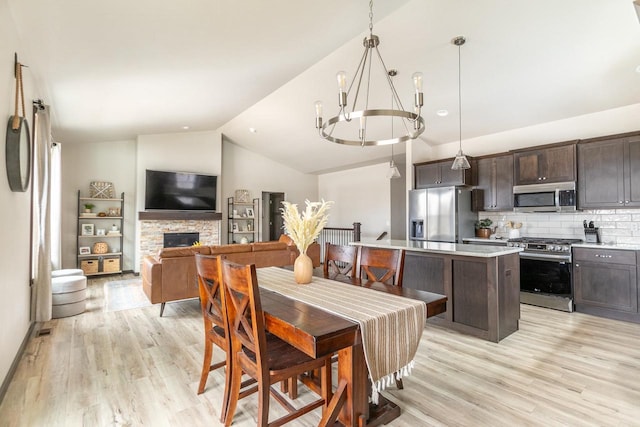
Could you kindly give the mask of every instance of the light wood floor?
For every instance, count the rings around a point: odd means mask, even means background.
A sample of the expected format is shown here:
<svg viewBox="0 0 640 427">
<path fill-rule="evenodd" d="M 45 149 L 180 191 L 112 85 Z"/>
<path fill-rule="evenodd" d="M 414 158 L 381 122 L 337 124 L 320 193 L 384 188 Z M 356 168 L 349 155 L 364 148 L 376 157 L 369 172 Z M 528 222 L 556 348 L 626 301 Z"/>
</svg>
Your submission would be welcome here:
<svg viewBox="0 0 640 427">
<path fill-rule="evenodd" d="M 394 426 L 597 426 L 640 425 L 640 325 L 522 305 L 522 318 L 519 331 L 497 345 L 430 325 L 425 329 L 413 374 L 404 380 L 405 390 L 399 391 L 393 387 L 384 393 L 402 407 L 402 416 L 390 424 Z M 198 302 L 194 300 L 168 304 L 163 318 L 158 318 L 159 306 L 112 312 L 104 311 L 101 278 L 90 281 L 90 299 L 87 312 L 79 316 L 51 321 L 52 334 L 31 340 L 0 408 L 0 426 L 217 426 L 223 380 L 222 372 L 211 373 L 204 395 L 195 395 L 201 363 L 202 344 L 201 321 Z M 253 395 L 240 402 L 234 426 L 254 426 L 257 403 Z M 291 424 L 297 426 L 316 425 L 320 415 L 318 410 Z M 272 418 L 282 413 L 278 405 L 272 402 Z M 303 392 L 302 401 L 311 397 Z"/>
</svg>

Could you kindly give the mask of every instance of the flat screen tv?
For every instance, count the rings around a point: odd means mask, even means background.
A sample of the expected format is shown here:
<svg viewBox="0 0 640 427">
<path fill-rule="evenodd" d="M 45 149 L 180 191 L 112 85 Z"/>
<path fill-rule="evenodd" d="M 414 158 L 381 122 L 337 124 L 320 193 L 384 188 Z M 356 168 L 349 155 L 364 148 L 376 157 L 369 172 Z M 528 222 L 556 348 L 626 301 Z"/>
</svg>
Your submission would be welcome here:
<svg viewBox="0 0 640 427">
<path fill-rule="evenodd" d="M 217 176 L 193 173 L 146 170 L 145 203 L 145 210 L 212 211 L 216 211 Z"/>
</svg>

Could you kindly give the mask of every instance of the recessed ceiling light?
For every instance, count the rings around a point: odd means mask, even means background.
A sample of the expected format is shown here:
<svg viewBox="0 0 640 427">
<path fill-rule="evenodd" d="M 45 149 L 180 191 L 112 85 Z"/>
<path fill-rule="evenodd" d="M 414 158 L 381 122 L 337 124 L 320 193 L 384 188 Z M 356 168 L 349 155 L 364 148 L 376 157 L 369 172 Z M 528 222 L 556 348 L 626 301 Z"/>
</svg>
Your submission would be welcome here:
<svg viewBox="0 0 640 427">
<path fill-rule="evenodd" d="M 640 73 L 640 65 L 638 65 L 635 70 L 637 73 Z"/>
<path fill-rule="evenodd" d="M 257 131 L 255 128 L 251 127 L 249 128 L 249 132 L 254 133 L 258 132 Z"/>
<path fill-rule="evenodd" d="M 185 126 L 187 125 L 183 126 L 182 125 L 182 129 L 187 130 L 189 129 L 189 126 Z"/>
<path fill-rule="evenodd" d="M 448 116 L 449 113 L 448 110 L 444 109 L 441 109 L 436 112 L 437 115 L 441 117 L 445 117 Z"/>
</svg>

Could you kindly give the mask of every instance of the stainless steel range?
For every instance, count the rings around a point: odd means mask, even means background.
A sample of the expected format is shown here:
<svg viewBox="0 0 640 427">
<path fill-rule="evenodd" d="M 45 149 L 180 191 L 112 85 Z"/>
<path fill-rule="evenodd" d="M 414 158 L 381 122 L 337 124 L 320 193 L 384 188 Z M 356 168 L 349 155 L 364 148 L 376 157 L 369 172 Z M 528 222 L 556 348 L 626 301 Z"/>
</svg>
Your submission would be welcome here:
<svg viewBox="0 0 640 427">
<path fill-rule="evenodd" d="M 524 249 L 520 254 L 520 272 L 521 302 L 528 304 L 546 307 L 571 312 L 573 311 L 573 288 L 571 274 L 571 245 L 583 241 L 579 239 L 564 239 L 523 237 L 508 240 L 507 245 L 511 247 L 520 247 Z"/>
</svg>

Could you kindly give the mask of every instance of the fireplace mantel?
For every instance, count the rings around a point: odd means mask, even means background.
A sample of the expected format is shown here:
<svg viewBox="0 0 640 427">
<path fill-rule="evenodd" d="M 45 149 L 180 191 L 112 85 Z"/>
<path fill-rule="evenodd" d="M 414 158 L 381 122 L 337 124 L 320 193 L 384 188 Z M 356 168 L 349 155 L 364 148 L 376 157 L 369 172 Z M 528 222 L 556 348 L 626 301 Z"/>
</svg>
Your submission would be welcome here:
<svg viewBox="0 0 640 427">
<path fill-rule="evenodd" d="M 218 212 L 188 211 L 172 211 L 169 210 L 165 211 L 140 211 L 138 214 L 138 220 L 150 220 L 214 220 L 217 221 L 222 220 L 222 213 Z"/>
</svg>

